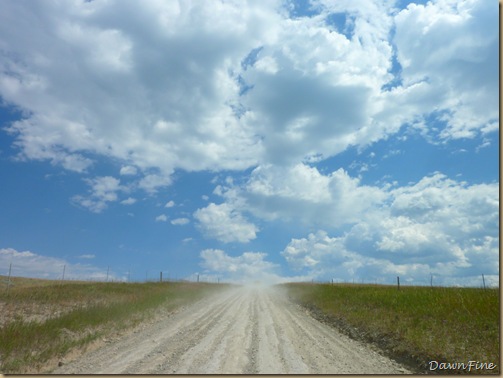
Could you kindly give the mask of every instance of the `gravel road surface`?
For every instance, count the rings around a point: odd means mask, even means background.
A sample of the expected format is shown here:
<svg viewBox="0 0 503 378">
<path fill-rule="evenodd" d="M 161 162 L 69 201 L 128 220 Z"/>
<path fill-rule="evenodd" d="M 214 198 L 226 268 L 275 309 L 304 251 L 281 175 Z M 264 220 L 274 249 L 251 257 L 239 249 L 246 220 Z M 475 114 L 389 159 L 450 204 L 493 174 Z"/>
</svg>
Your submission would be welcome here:
<svg viewBox="0 0 503 378">
<path fill-rule="evenodd" d="M 332 328 L 312 318 L 299 306 L 289 301 L 279 288 L 245 287 L 226 291 L 204 299 L 175 313 L 160 316 L 158 321 L 126 335 L 57 368 L 51 373 L 60 374 L 356 374 L 406 374 L 410 371 L 373 350 L 368 346 L 350 339 Z"/>
</svg>

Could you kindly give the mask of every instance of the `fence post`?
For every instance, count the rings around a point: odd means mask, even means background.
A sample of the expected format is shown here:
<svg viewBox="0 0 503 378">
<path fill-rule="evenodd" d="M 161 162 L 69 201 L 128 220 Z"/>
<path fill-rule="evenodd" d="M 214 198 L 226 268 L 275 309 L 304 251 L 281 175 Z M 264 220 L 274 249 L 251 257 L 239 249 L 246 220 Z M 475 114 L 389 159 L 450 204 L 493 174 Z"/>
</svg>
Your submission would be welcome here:
<svg viewBox="0 0 503 378">
<path fill-rule="evenodd" d="M 160 282 L 162 283 L 163 282 L 162 271 L 160 273 Z"/>
<path fill-rule="evenodd" d="M 397 277 L 397 285 L 399 291 L 400 289 L 400 279 L 398 275 Z"/>
<path fill-rule="evenodd" d="M 10 277 L 11 279 L 11 273 L 12 263 L 10 263 L 9 270 L 9 272 L 7 282 L 7 293 L 9 293 L 9 291 L 11 284 Z"/>
</svg>

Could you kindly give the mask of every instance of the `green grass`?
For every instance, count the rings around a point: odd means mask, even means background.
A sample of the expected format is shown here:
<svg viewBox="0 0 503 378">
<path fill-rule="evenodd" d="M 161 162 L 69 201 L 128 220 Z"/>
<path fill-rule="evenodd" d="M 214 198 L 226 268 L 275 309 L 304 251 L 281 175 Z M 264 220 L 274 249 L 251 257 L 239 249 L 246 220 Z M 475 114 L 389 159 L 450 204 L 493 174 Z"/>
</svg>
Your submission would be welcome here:
<svg viewBox="0 0 503 378">
<path fill-rule="evenodd" d="M 353 336 L 379 344 L 391 355 L 399 356 L 424 368 L 430 360 L 449 362 L 467 362 L 471 360 L 483 362 L 493 362 L 499 366 L 490 373 L 499 373 L 500 357 L 499 331 L 500 313 L 499 289 L 421 287 L 401 287 L 399 291 L 395 286 L 370 285 L 318 284 L 304 284 L 296 283 L 286 285 L 292 298 L 302 305 L 309 308 L 329 322 L 337 325 L 347 331 L 353 329 Z"/>
<path fill-rule="evenodd" d="M 37 373 L 49 360 L 61 357 L 74 348 L 84 346 L 100 337 L 108 336 L 134 326 L 154 314 L 154 310 L 170 311 L 179 306 L 201 298 L 211 292 L 221 289 L 224 285 L 185 283 L 52 283 L 14 286 L 0 294 L 0 302 L 5 306 L 16 306 L 22 309 L 27 307 L 49 309 L 49 313 L 62 308 L 67 310 L 55 316 L 49 316 L 43 321 L 26 321 L 20 313 L 6 320 L 0 330 L 0 373 Z"/>
</svg>

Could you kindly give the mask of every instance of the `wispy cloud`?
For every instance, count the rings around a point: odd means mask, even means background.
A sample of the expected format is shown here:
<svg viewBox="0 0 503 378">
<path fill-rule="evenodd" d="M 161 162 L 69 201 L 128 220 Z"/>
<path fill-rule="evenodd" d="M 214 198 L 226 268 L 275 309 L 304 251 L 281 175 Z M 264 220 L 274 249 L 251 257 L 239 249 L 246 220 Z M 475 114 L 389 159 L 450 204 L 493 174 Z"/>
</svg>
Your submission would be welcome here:
<svg viewBox="0 0 503 378">
<path fill-rule="evenodd" d="M 176 225 L 185 225 L 189 223 L 191 221 L 187 218 L 178 218 L 171 221 L 171 224 Z"/>
<path fill-rule="evenodd" d="M 120 175 L 135 175 L 137 174 L 137 170 L 135 167 L 131 166 L 122 166 L 120 170 Z"/>
<path fill-rule="evenodd" d="M 95 255 L 93 254 L 86 254 L 78 256 L 78 258 L 83 259 L 94 259 L 95 257 Z"/>
<path fill-rule="evenodd" d="M 135 198 L 129 197 L 128 198 L 122 201 L 121 200 L 121 204 L 127 205 L 131 205 L 137 202 L 137 200 Z"/>
<path fill-rule="evenodd" d="M 74 264 L 67 261 L 65 259 L 45 256 L 29 251 L 18 251 L 12 248 L 2 248 L 0 251 L 0 266 L 4 267 L 0 274 L 7 275 L 10 266 L 12 276 L 19 276 L 37 278 L 55 279 L 84 280 L 119 280 L 123 280 L 123 277 L 119 277 L 112 272 L 108 272 L 92 265 L 86 264 Z M 90 259 L 92 255 L 83 255 L 79 258 Z"/>
<path fill-rule="evenodd" d="M 158 216 L 155 218 L 156 223 L 157 222 L 166 222 L 168 218 L 167 217 L 165 214 L 162 214 Z"/>
<path fill-rule="evenodd" d="M 120 180 L 110 176 L 105 176 L 103 177 L 99 177 L 92 179 L 85 179 L 86 183 L 90 186 L 90 195 L 86 197 L 86 196 L 77 195 L 72 198 L 73 202 L 87 208 L 92 212 L 99 213 L 106 209 L 108 202 L 115 202 L 118 198 L 117 192 L 126 189 L 120 185 Z"/>
</svg>

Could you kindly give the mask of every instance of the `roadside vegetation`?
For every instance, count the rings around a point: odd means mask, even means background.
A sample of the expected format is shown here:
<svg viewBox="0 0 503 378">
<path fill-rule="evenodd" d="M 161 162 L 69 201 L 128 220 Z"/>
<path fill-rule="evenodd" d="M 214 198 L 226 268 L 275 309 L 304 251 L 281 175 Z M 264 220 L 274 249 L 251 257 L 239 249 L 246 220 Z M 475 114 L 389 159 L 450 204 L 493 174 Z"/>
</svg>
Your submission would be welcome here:
<svg viewBox="0 0 503 378">
<path fill-rule="evenodd" d="M 117 336 L 159 313 L 172 311 L 181 306 L 197 300 L 210 293 L 222 289 L 226 285 L 181 282 L 147 283 L 64 282 L 11 278 L 15 285 L 0 291 L 0 373 L 18 374 L 23 373 L 41 373 L 50 365 L 56 364 L 71 351 L 88 346 L 92 341 L 103 340 Z"/>
<path fill-rule="evenodd" d="M 323 284 L 293 283 L 284 285 L 288 290 L 290 298 L 310 310 L 313 316 L 338 328 L 349 336 L 377 345 L 390 356 L 416 369 L 417 372 L 426 372 L 429 368 L 429 361 L 448 362 L 461 362 L 478 361 L 482 363 L 493 363 L 498 366 L 493 370 L 479 371 L 472 370 L 471 373 L 500 374 L 500 347 L 499 338 L 500 312 L 499 289 L 428 287 L 402 287 L 378 285 Z M 453 370 L 441 372 L 453 374 Z"/>
</svg>

